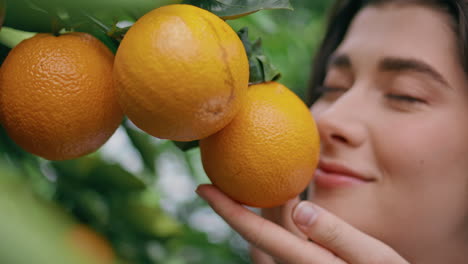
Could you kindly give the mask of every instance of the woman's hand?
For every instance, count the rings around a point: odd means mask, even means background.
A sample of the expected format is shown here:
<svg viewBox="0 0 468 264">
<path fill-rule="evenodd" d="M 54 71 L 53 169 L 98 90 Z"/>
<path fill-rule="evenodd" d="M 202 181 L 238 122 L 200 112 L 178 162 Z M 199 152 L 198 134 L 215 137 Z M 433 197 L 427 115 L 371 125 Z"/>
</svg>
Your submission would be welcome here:
<svg viewBox="0 0 468 264">
<path fill-rule="evenodd" d="M 291 216 L 293 211 L 297 204 L 301 201 L 298 196 L 284 204 L 280 206 L 271 208 L 265 208 L 261 210 L 261 215 L 266 219 L 270 221 L 279 225 L 290 232 L 303 239 L 306 240 L 308 239 L 306 235 L 297 227 L 293 220 Z M 268 255 L 263 251 L 251 244 L 250 252 L 250 256 L 253 263 L 260 264 L 274 264 L 276 263 L 272 256 Z"/>
<path fill-rule="evenodd" d="M 293 222 L 301 232 L 313 242 L 301 238 L 280 226 L 257 215 L 229 198 L 212 185 L 201 185 L 197 190 L 198 194 L 234 229 L 250 243 L 282 263 L 301 264 L 329 264 L 366 264 L 370 263 L 377 264 L 383 263 L 388 264 L 399 264 L 408 263 L 391 248 L 379 241 L 361 232 L 325 210 L 307 201 L 300 202 L 295 207 L 292 213 Z M 265 259 L 269 263 L 264 254 L 258 259 Z"/>
</svg>

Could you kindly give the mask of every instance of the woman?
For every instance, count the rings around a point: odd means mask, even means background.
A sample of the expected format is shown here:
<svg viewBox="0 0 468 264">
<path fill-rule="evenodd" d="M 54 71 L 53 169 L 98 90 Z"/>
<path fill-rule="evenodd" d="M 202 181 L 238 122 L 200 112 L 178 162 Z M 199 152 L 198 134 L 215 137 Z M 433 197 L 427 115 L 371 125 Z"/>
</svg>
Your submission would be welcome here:
<svg viewBox="0 0 468 264">
<path fill-rule="evenodd" d="M 338 2 L 328 32 L 317 58 L 312 84 L 314 103 L 311 110 L 317 122 L 322 144 L 320 164 L 310 188 L 309 201 L 292 200 L 282 207 L 262 211 L 264 218 L 256 215 L 229 199 L 212 186 L 201 186 L 197 191 L 226 221 L 253 245 L 252 256 L 255 263 L 333 263 L 425 263 L 467 263 L 468 258 L 468 52 L 467 30 L 468 2 L 464 0 L 395 0 L 365 1 L 352 0 Z"/>
</svg>

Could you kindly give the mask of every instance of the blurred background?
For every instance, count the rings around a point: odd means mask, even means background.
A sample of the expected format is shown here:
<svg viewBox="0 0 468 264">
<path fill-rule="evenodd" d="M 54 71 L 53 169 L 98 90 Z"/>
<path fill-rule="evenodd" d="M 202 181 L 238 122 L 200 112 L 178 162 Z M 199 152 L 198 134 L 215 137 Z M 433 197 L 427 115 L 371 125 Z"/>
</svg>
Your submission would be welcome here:
<svg viewBox="0 0 468 264">
<path fill-rule="evenodd" d="M 157 139 L 142 132 L 128 121 L 124 121 L 111 139 L 97 152 L 82 158 L 68 161 L 54 162 L 42 159 L 25 152 L 16 145 L 0 126 L 0 264 L 43 263 L 130 263 L 141 264 L 164 263 L 173 264 L 196 263 L 249 263 L 247 244 L 226 225 L 194 192 L 197 184 L 209 182 L 202 168 L 199 149 L 196 145 Z M 228 22 L 236 30 L 248 26 L 251 39 L 261 38 L 265 52 L 283 76 L 279 81 L 297 93 L 301 98 L 305 98 L 312 57 L 316 48 L 322 37 L 327 13 L 332 1 L 326 0 L 290 0 L 294 10 L 265 10 Z M 7 7 L 6 26 L 15 27 L 14 19 L 8 16 Z M 0 50 L 2 60 L 10 50 L 2 44 Z"/>
</svg>

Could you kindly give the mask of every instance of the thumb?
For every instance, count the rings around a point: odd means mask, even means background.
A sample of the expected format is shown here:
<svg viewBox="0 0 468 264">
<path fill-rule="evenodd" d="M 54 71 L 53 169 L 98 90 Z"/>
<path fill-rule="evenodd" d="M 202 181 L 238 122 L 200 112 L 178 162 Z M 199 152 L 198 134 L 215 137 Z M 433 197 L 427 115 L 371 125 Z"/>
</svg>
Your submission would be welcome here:
<svg viewBox="0 0 468 264">
<path fill-rule="evenodd" d="M 308 238 L 325 248 L 331 251 L 341 258 L 349 263 L 377 263 L 377 260 L 388 260 L 381 263 L 407 263 L 391 248 L 380 241 L 358 230 L 334 215 L 314 204 L 308 201 L 304 201 L 297 204 L 293 211 L 293 218 L 296 225 Z"/>
<path fill-rule="evenodd" d="M 262 216 L 267 219 L 283 227 L 288 230 L 292 233 L 304 239 L 308 239 L 307 238 L 302 231 L 298 229 L 298 228 L 291 217 L 293 209 L 295 208 L 300 201 L 299 197 L 295 197 L 283 205 L 278 207 L 262 209 Z"/>
</svg>

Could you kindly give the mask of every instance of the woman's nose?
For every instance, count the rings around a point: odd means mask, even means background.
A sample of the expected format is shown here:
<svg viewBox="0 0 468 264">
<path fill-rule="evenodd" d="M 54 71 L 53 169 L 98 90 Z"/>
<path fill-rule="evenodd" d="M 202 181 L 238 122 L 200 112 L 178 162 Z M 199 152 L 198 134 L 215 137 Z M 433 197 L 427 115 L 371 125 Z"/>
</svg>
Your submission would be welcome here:
<svg viewBox="0 0 468 264">
<path fill-rule="evenodd" d="M 359 97 L 351 94 L 344 94 L 333 102 L 329 103 L 316 114 L 314 114 L 321 139 L 323 143 L 346 145 L 352 147 L 357 147 L 364 143 L 367 131 L 366 130 L 367 125 L 365 120 L 366 112 L 370 110 L 366 106 L 366 102 Z"/>
</svg>

